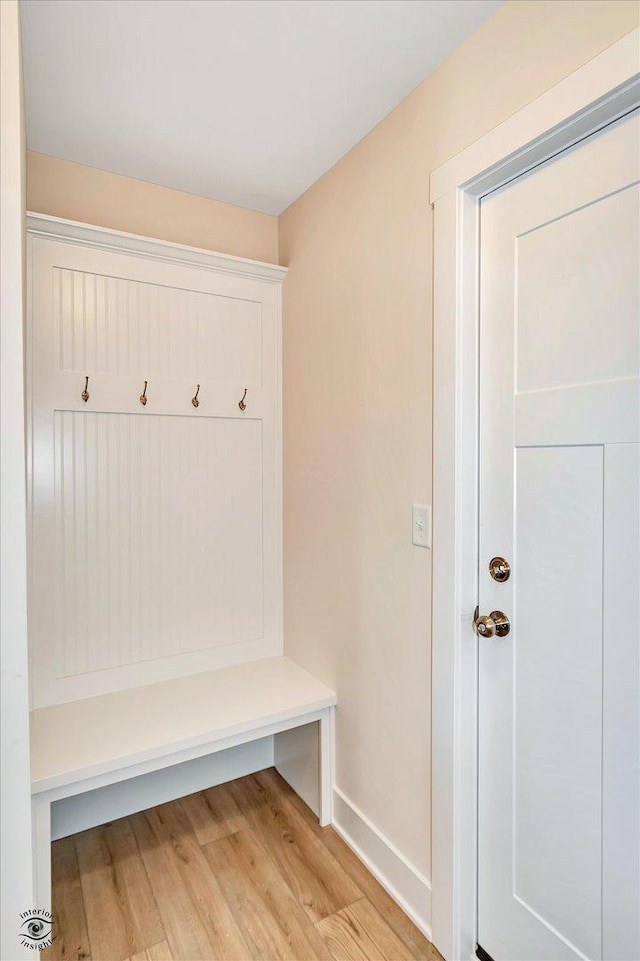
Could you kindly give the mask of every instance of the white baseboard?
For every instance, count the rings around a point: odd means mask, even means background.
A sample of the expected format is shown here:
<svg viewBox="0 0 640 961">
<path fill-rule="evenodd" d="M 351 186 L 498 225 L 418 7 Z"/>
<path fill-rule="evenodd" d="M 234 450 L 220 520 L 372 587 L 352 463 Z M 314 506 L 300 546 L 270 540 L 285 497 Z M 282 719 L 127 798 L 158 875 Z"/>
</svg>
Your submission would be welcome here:
<svg viewBox="0 0 640 961">
<path fill-rule="evenodd" d="M 209 755 L 54 802 L 51 807 L 52 841 L 131 814 L 246 775 L 273 766 L 274 760 L 273 735 Z"/>
<path fill-rule="evenodd" d="M 358 807 L 345 796 L 339 788 L 333 787 L 333 827 L 392 897 L 428 939 L 431 940 L 431 884 L 377 828 Z"/>
</svg>

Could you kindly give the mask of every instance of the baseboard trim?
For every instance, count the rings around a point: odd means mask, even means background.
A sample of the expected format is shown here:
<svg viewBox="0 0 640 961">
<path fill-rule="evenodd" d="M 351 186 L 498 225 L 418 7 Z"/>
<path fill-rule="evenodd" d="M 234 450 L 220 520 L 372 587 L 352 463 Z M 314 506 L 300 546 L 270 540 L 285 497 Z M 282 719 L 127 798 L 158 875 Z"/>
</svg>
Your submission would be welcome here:
<svg viewBox="0 0 640 961">
<path fill-rule="evenodd" d="M 395 901 L 427 938 L 431 941 L 431 883 L 407 859 L 395 846 L 339 788 L 333 787 L 333 827 Z"/>
</svg>

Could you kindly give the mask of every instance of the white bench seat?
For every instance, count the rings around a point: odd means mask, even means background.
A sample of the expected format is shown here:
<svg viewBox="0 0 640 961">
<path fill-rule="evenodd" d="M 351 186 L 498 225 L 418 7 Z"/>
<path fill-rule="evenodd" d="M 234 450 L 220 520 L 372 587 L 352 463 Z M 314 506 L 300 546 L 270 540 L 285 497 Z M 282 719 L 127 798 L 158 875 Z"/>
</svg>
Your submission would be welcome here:
<svg viewBox="0 0 640 961">
<path fill-rule="evenodd" d="M 34 853 L 39 907 L 50 909 L 50 805 L 54 801 L 143 774 L 315 721 L 320 721 L 320 823 L 330 823 L 332 732 L 332 714 L 336 701 L 336 693 L 284 656 L 265 659 L 31 711 L 32 797 L 34 812 Z"/>
</svg>

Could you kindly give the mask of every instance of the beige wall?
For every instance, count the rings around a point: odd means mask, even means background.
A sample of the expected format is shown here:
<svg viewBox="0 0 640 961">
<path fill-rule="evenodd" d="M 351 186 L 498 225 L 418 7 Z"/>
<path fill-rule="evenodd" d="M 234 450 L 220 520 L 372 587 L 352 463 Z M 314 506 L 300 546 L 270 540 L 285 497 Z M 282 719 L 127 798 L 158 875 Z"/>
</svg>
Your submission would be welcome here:
<svg viewBox="0 0 640 961">
<path fill-rule="evenodd" d="M 411 547 L 411 502 L 431 502 L 432 219 L 428 201 L 429 172 L 636 26 L 639 4 L 614 0 L 526 0 L 508 3 L 359 144 L 280 217 L 280 254 L 291 269 L 285 286 L 284 337 L 285 644 L 287 652 L 339 691 L 337 784 L 418 870 L 430 877 L 429 725 L 430 721 L 430 551 Z"/>
<path fill-rule="evenodd" d="M 278 223 L 276 217 L 180 191 L 29 151 L 27 158 L 27 208 L 33 211 L 235 255 L 275 263 L 278 257 Z"/>
</svg>

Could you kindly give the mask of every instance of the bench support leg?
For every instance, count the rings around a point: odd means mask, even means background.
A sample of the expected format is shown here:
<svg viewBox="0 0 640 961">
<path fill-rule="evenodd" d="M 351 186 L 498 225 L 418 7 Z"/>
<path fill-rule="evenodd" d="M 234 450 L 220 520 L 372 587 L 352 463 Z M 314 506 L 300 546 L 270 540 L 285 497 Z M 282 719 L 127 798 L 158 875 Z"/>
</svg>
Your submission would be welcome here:
<svg viewBox="0 0 640 961">
<path fill-rule="evenodd" d="M 34 866 L 34 891 L 36 902 L 35 907 L 46 910 L 51 912 L 51 802 L 45 797 L 36 794 L 32 799 L 33 854 Z"/>
<path fill-rule="evenodd" d="M 319 753 L 320 757 L 319 796 L 319 820 L 320 826 L 326 826 L 332 823 L 332 798 L 334 778 L 334 722 L 335 708 L 329 708 L 319 720 Z"/>
</svg>

